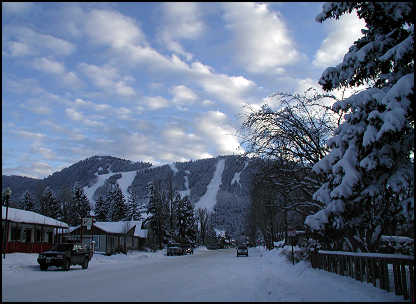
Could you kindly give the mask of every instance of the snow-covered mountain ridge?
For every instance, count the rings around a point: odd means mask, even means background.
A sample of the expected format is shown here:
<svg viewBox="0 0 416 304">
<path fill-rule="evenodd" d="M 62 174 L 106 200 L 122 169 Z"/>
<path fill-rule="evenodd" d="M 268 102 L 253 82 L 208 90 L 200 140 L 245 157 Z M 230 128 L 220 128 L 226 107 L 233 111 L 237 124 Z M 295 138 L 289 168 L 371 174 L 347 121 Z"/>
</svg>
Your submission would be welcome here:
<svg viewBox="0 0 416 304">
<path fill-rule="evenodd" d="M 236 156 L 221 156 L 213 158 L 184 162 L 178 162 L 156 166 L 149 163 L 130 161 L 108 156 L 93 156 L 72 165 L 41 180 L 16 177 L 3 176 L 3 188 L 10 186 L 13 190 L 12 200 L 17 208 L 25 191 L 29 191 L 36 204 L 37 198 L 46 186 L 50 186 L 53 190 L 58 199 L 68 194 L 75 182 L 80 184 L 86 194 L 93 208 L 99 196 L 105 193 L 107 183 L 118 183 L 126 199 L 129 187 L 136 192 L 139 199 L 144 198 L 146 185 L 151 181 L 171 179 L 173 187 L 183 196 L 187 195 L 195 207 L 204 207 L 216 213 L 216 226 L 220 229 L 238 231 L 243 229 L 244 218 L 250 204 L 249 193 L 252 177 L 252 173 L 256 172 L 256 162 Z"/>
</svg>

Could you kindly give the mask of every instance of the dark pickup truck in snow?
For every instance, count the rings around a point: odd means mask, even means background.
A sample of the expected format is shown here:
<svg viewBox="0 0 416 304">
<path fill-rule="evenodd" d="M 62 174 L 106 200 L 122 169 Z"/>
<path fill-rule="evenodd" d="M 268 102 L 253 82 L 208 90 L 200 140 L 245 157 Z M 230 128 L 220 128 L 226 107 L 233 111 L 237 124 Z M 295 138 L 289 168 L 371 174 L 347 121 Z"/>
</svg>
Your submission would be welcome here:
<svg viewBox="0 0 416 304">
<path fill-rule="evenodd" d="M 37 260 L 39 264 L 42 271 L 46 271 L 49 266 L 53 266 L 62 267 L 64 270 L 69 271 L 71 265 L 81 265 L 83 269 L 88 269 L 88 264 L 92 256 L 90 250 L 84 247 L 79 244 L 67 243 L 63 243 L 54 245 L 50 250 L 40 253 Z"/>
</svg>

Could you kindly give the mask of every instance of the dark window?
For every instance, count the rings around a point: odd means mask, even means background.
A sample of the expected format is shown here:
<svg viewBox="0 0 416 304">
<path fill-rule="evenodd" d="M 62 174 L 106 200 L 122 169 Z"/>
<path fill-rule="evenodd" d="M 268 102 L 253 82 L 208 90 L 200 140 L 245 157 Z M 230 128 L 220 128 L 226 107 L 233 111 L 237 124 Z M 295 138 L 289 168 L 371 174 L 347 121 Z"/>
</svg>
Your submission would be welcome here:
<svg viewBox="0 0 416 304">
<path fill-rule="evenodd" d="M 11 230 L 11 241 L 20 241 L 21 228 L 19 227 L 12 227 Z"/>
<path fill-rule="evenodd" d="M 48 243 L 52 244 L 53 242 L 53 233 L 52 232 L 48 232 Z"/>
<path fill-rule="evenodd" d="M 35 240 L 36 242 L 40 242 L 42 241 L 41 238 L 41 230 L 39 229 L 37 229 L 35 235 Z"/>
</svg>

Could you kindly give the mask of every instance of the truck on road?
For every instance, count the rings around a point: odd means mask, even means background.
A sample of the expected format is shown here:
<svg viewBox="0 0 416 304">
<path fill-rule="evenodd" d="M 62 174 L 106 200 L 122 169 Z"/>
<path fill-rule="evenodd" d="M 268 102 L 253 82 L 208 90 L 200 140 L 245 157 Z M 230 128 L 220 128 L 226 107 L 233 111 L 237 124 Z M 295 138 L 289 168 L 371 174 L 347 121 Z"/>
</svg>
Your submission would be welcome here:
<svg viewBox="0 0 416 304">
<path fill-rule="evenodd" d="M 88 264 L 92 256 L 91 251 L 80 244 L 68 243 L 62 243 L 60 244 L 55 244 L 50 250 L 40 253 L 37 260 L 39 264 L 42 271 L 46 271 L 49 266 L 54 266 L 61 267 L 66 271 L 70 270 L 70 265 L 81 265 L 83 269 L 88 269 Z"/>
</svg>

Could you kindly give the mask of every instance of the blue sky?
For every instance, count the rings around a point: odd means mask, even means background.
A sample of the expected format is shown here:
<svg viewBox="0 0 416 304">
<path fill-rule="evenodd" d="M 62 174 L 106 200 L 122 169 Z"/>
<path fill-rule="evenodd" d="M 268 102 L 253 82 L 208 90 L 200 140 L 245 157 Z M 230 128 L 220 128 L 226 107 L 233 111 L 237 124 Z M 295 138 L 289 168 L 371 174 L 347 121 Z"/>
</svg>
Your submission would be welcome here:
<svg viewBox="0 0 416 304">
<path fill-rule="evenodd" d="M 324 3 L 305 2 L 251 3 L 172 3 L 32 3 L 2 2 L 2 174 L 43 178 L 78 161 L 94 155 L 110 155 L 136 161 L 146 161 L 158 164 L 191 160 L 242 152 L 237 134 L 244 105 L 248 105 L 255 108 L 264 103 L 267 96 L 278 91 L 299 93 L 312 86 L 318 87 L 317 81 L 326 67 L 338 64 L 354 40 L 359 37 L 364 24 L 356 15 L 348 15 L 335 22 L 331 20 L 321 24 L 314 20 Z"/>
</svg>

